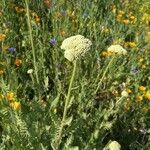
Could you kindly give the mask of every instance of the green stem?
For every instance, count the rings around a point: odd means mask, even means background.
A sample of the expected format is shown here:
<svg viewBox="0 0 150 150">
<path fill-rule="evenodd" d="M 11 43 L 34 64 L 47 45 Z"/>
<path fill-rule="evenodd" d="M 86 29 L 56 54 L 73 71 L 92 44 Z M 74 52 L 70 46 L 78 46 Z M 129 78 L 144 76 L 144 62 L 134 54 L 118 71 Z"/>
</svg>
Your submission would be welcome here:
<svg viewBox="0 0 150 150">
<path fill-rule="evenodd" d="M 57 143 L 56 147 L 56 150 L 60 149 L 59 148 L 60 143 L 61 144 L 62 133 L 63 129 L 66 119 L 68 105 L 70 98 L 71 91 L 73 83 L 75 76 L 76 69 L 77 63 L 75 60 L 74 65 L 74 66 L 71 79 L 70 82 L 67 95 L 65 102 L 64 110 L 63 115 L 63 116 L 59 130 L 59 132 L 57 138 L 55 142 L 56 145 Z"/>
<path fill-rule="evenodd" d="M 36 79 L 36 81 L 39 85 L 39 81 L 38 74 L 37 72 L 38 72 L 37 69 L 36 63 L 35 50 L 33 42 L 32 29 L 30 19 L 29 8 L 28 4 L 28 0 L 25 0 L 26 6 L 27 13 L 26 11 L 27 19 L 27 21 L 29 33 L 29 37 L 31 45 L 33 58 L 33 62 L 35 73 Z"/>
<path fill-rule="evenodd" d="M 116 56 L 113 56 L 107 66 L 101 78 L 95 91 L 94 94 L 95 95 L 99 89 L 104 78 L 109 68 L 113 61 L 115 57 Z"/>
</svg>

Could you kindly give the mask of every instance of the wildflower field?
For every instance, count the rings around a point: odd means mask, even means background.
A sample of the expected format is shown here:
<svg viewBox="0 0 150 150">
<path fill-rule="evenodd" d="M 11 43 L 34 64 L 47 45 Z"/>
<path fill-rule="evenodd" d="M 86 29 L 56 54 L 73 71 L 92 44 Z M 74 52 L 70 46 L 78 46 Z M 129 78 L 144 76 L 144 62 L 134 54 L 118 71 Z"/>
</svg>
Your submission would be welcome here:
<svg viewBox="0 0 150 150">
<path fill-rule="evenodd" d="M 149 0 L 0 0 L 0 150 L 150 150 L 150 4 Z"/>
</svg>

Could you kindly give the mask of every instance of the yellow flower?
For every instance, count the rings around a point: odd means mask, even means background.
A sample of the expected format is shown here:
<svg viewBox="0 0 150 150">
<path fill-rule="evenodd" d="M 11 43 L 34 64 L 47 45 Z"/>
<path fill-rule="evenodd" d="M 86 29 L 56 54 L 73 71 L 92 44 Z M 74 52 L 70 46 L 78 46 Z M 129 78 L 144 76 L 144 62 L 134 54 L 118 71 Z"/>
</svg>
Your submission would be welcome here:
<svg viewBox="0 0 150 150">
<path fill-rule="evenodd" d="M 19 102 L 15 102 L 17 101 L 10 103 L 10 107 L 15 110 L 19 110 L 21 107 L 21 103 Z"/>
<path fill-rule="evenodd" d="M 107 52 L 105 51 L 103 51 L 101 55 L 103 56 L 107 56 Z"/>
<path fill-rule="evenodd" d="M 118 11 L 119 16 L 120 15 L 124 15 L 125 13 L 126 12 L 119 10 L 121 11 Z"/>
<path fill-rule="evenodd" d="M 5 34 L 0 33 L 0 42 L 4 41 L 5 40 L 6 36 Z"/>
<path fill-rule="evenodd" d="M 150 81 L 150 76 L 148 76 L 148 80 Z"/>
<path fill-rule="evenodd" d="M 31 13 L 32 17 L 36 17 L 34 18 L 38 17 L 37 13 L 33 12 Z"/>
<path fill-rule="evenodd" d="M 144 61 L 143 57 L 142 59 L 141 57 L 139 60 L 140 63 Z"/>
<path fill-rule="evenodd" d="M 0 100 L 4 99 L 4 95 L 2 94 L 0 94 Z"/>
<path fill-rule="evenodd" d="M 136 99 L 137 102 L 141 102 L 143 99 L 143 97 L 141 96 L 137 96 Z"/>
<path fill-rule="evenodd" d="M 148 24 L 150 21 L 150 14 L 144 13 L 143 17 L 142 18 L 143 23 L 144 23 Z"/>
<path fill-rule="evenodd" d="M 105 57 L 108 57 L 113 55 L 113 53 L 109 51 L 103 51 L 101 55 Z"/>
<path fill-rule="evenodd" d="M 131 89 L 127 89 L 127 91 L 130 95 L 132 93 Z"/>
<path fill-rule="evenodd" d="M 13 101 L 15 98 L 15 94 L 13 92 L 9 92 L 7 93 L 5 98 L 9 101 Z"/>
<path fill-rule="evenodd" d="M 144 113 L 145 113 L 149 110 L 148 109 L 147 107 L 143 107 L 141 111 Z"/>
<path fill-rule="evenodd" d="M 135 16 L 130 16 L 131 21 L 132 20 L 135 20 Z"/>
<path fill-rule="evenodd" d="M 146 89 L 146 87 L 142 86 L 140 86 L 139 89 L 141 91 L 145 91 Z"/>
<path fill-rule="evenodd" d="M 130 109 L 130 99 L 128 98 L 124 105 L 125 111 L 129 111 Z"/>
<path fill-rule="evenodd" d="M 122 15 L 117 15 L 116 17 L 116 21 L 120 22 L 122 17 Z"/>
<path fill-rule="evenodd" d="M 0 70 L 0 75 L 3 75 L 4 73 L 4 71 L 2 70 Z"/>
<path fill-rule="evenodd" d="M 112 5 L 112 12 L 115 13 L 116 13 L 116 6 L 114 5 Z"/>
<path fill-rule="evenodd" d="M 41 19 L 38 17 L 35 18 L 36 23 L 39 23 Z"/>
<path fill-rule="evenodd" d="M 130 42 L 128 43 L 131 48 L 134 48 L 136 45 L 136 43 L 134 42 Z"/>
<path fill-rule="evenodd" d="M 17 58 L 16 57 L 15 64 L 18 68 L 22 63 L 22 60 Z"/>
<path fill-rule="evenodd" d="M 127 25 L 128 23 L 129 25 L 129 20 L 128 19 L 124 19 L 123 22 L 123 23 Z"/>
<path fill-rule="evenodd" d="M 141 68 L 144 69 L 146 68 L 146 65 L 142 65 Z"/>
<path fill-rule="evenodd" d="M 149 101 L 150 99 L 150 90 L 148 90 L 145 95 L 145 99 L 146 97 Z"/>
</svg>

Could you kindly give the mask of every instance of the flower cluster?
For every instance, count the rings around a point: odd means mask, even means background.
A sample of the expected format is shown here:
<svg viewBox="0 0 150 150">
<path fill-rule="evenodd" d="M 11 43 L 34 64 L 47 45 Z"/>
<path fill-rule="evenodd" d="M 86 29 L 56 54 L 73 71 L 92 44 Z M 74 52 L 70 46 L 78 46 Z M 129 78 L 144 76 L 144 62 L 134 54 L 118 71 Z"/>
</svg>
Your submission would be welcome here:
<svg viewBox="0 0 150 150">
<path fill-rule="evenodd" d="M 133 14 L 132 12 L 129 12 L 127 15 L 124 11 L 120 10 L 117 12 L 116 21 L 119 22 L 124 23 L 126 25 L 130 23 L 133 24 L 137 21 L 137 19 Z"/>
<path fill-rule="evenodd" d="M 6 100 L 8 103 L 11 109 L 12 108 L 14 110 L 20 110 L 21 108 L 21 104 L 18 100 L 17 102 L 16 95 L 14 92 L 10 91 L 8 91 L 5 95 L 1 94 L 0 95 L 0 100 Z"/>
<path fill-rule="evenodd" d="M 64 57 L 68 59 L 69 61 L 73 61 L 76 60 L 82 56 L 84 56 L 87 51 L 89 51 L 90 47 L 92 44 L 92 42 L 88 39 L 81 35 L 75 35 L 77 36 L 72 36 L 66 39 L 62 42 L 61 49 L 64 49 L 65 51 Z"/>
<path fill-rule="evenodd" d="M 106 50 L 109 52 L 114 53 L 119 55 L 123 55 L 121 54 L 126 55 L 127 53 L 127 52 L 122 46 L 118 45 L 112 45 Z"/>
</svg>

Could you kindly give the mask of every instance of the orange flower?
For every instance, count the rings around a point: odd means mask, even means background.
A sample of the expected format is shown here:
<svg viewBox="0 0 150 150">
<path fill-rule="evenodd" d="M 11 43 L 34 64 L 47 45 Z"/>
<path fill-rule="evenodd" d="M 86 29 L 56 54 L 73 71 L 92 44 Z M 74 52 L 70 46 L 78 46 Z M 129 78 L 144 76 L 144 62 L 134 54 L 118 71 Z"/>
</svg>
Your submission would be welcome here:
<svg viewBox="0 0 150 150">
<path fill-rule="evenodd" d="M 1 10 L 0 12 L 0 16 L 3 16 L 3 14 Z"/>
<path fill-rule="evenodd" d="M 15 94 L 12 92 L 8 92 L 5 97 L 8 101 L 13 101 L 15 98 Z"/>
<path fill-rule="evenodd" d="M 51 7 L 52 5 L 52 0 L 43 0 L 43 3 L 46 5 L 44 6 Z"/>
<path fill-rule="evenodd" d="M 66 35 L 65 34 L 65 31 L 61 31 L 60 34 L 62 36 Z"/>
<path fill-rule="evenodd" d="M 5 34 L 0 33 L 0 42 L 4 41 L 5 40 L 6 36 Z"/>
<path fill-rule="evenodd" d="M 19 102 L 12 102 L 11 104 L 10 102 L 10 107 L 15 110 L 19 110 L 21 107 L 21 103 Z"/>
<path fill-rule="evenodd" d="M 39 23 L 41 19 L 38 17 L 35 18 L 36 23 Z"/>
<path fill-rule="evenodd" d="M 20 8 L 16 6 L 15 9 L 17 13 L 22 13 L 26 10 L 24 8 Z"/>
<path fill-rule="evenodd" d="M 3 75 L 4 73 L 4 71 L 2 70 L 0 70 L 0 75 Z"/>
<path fill-rule="evenodd" d="M 22 60 L 17 58 L 16 57 L 15 64 L 18 68 L 22 63 Z"/>
</svg>

